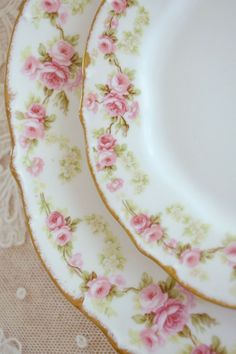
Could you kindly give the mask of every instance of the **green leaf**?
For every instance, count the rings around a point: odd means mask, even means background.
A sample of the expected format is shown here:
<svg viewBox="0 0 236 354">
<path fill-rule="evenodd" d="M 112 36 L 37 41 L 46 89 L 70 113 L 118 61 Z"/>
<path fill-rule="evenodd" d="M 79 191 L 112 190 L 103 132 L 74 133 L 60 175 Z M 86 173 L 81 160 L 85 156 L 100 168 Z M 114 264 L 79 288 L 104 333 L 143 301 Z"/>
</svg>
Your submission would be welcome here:
<svg viewBox="0 0 236 354">
<path fill-rule="evenodd" d="M 105 129 L 103 128 L 99 128 L 101 129 L 95 129 L 93 132 L 93 137 L 96 139 L 105 134 Z"/>
<path fill-rule="evenodd" d="M 20 120 L 24 120 L 25 118 L 25 117 L 24 113 L 20 112 L 21 111 L 16 111 L 15 114 L 16 119 Z"/>
<path fill-rule="evenodd" d="M 55 97 L 56 105 L 57 105 L 62 109 L 65 114 L 68 113 L 69 103 L 68 97 L 67 96 L 65 92 L 64 91 L 60 91 L 62 92 L 57 93 Z"/>
<path fill-rule="evenodd" d="M 117 155 L 117 156 L 121 156 L 127 149 L 127 145 L 125 144 L 121 144 L 123 145 L 116 145 L 114 149 Z"/>
<path fill-rule="evenodd" d="M 231 280 L 236 280 L 236 268 L 233 268 L 232 272 L 231 273 Z"/>
<path fill-rule="evenodd" d="M 220 340 L 217 336 L 213 336 L 212 339 L 212 343 L 211 347 L 213 351 L 217 354 L 227 354 L 227 349 L 221 345 L 221 341 Z"/>
<path fill-rule="evenodd" d="M 80 38 L 80 35 L 76 34 L 78 35 L 74 35 L 70 36 L 69 35 L 65 37 L 65 40 L 71 44 L 72 46 L 76 46 L 77 45 Z"/>
<path fill-rule="evenodd" d="M 178 332 L 178 335 L 181 337 L 187 338 L 191 338 L 192 336 L 192 334 L 190 329 L 186 324 L 181 332 Z"/>
<path fill-rule="evenodd" d="M 132 319 L 138 324 L 142 324 L 146 323 L 146 319 L 147 320 L 145 315 L 141 315 L 137 314 L 137 315 L 132 316 Z"/>
<path fill-rule="evenodd" d="M 151 276 L 145 272 L 146 273 L 143 273 L 139 286 L 141 290 L 142 289 L 145 288 L 151 284 L 153 284 L 153 280 Z"/>
<path fill-rule="evenodd" d="M 43 57 L 47 56 L 47 52 L 46 48 L 44 44 L 40 43 L 38 49 L 39 54 Z"/>
<path fill-rule="evenodd" d="M 46 118 L 46 121 L 51 123 L 55 121 L 56 119 L 56 115 L 54 114 L 51 115 Z"/>
<path fill-rule="evenodd" d="M 162 290 L 164 293 L 168 293 L 172 291 L 172 290 L 175 286 L 176 285 L 176 281 L 173 278 L 169 277 L 168 277 L 166 281 L 163 281 L 159 282 L 159 285 Z"/>
<path fill-rule="evenodd" d="M 109 86 L 107 85 L 100 84 L 96 84 L 95 87 L 104 94 L 106 94 L 110 92 Z"/>
<path fill-rule="evenodd" d="M 205 313 L 200 313 L 202 314 L 192 314 L 191 316 L 191 320 L 192 324 L 197 330 L 201 331 L 201 332 L 206 330 L 206 328 L 208 328 L 212 326 L 213 325 L 217 325 L 217 321 L 213 318 L 209 316 L 209 315 Z"/>
</svg>

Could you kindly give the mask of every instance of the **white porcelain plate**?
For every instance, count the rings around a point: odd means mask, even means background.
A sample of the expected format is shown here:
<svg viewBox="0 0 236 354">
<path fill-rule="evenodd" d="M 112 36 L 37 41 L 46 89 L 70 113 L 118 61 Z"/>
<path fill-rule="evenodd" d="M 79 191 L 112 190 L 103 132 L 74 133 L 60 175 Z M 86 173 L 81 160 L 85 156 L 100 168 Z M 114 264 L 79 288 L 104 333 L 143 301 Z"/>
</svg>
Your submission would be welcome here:
<svg viewBox="0 0 236 354">
<path fill-rule="evenodd" d="M 233 310 L 225 309 L 196 298 L 177 284 L 152 262 L 138 252 L 117 222 L 110 216 L 96 192 L 85 161 L 83 133 L 78 117 L 81 79 L 81 57 L 92 18 L 99 1 L 88 1 L 30 0 L 24 4 L 14 33 L 9 56 L 6 89 L 7 106 L 10 124 L 14 140 L 13 161 L 14 173 L 21 187 L 33 241 L 44 264 L 54 280 L 68 299 L 95 321 L 98 326 L 107 334 L 115 348 L 121 353 L 202 354 L 236 354 L 236 341 L 233 335 L 236 324 L 236 316 Z"/>
<path fill-rule="evenodd" d="M 121 1 L 106 1 L 99 14 L 93 28 L 87 48 L 87 64 L 82 114 L 86 131 L 90 162 L 99 187 L 104 199 L 112 212 L 126 229 L 140 250 L 159 263 L 171 274 L 191 288 L 208 298 L 229 306 L 236 306 L 236 223 L 236 194 L 235 190 L 236 170 L 234 160 L 236 149 L 235 141 L 236 123 L 235 117 L 236 68 L 235 61 L 236 53 L 235 30 L 236 2 L 232 0 L 227 1 L 179 0 Z"/>
</svg>

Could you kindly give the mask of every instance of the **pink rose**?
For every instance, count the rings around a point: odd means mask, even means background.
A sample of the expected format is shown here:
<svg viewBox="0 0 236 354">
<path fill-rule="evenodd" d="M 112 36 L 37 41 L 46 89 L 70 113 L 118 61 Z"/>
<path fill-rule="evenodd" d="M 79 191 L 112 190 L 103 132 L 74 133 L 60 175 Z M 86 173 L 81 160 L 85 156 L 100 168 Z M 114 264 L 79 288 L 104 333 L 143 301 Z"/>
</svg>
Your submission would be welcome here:
<svg viewBox="0 0 236 354">
<path fill-rule="evenodd" d="M 72 235 L 71 231 L 68 226 L 63 226 L 63 227 L 59 229 L 54 231 L 54 233 L 56 240 L 57 244 L 62 247 L 66 245 L 71 239 Z"/>
<path fill-rule="evenodd" d="M 114 179 L 109 183 L 107 185 L 108 190 L 113 193 L 114 192 L 115 192 L 122 188 L 124 184 L 124 181 L 123 180 L 119 178 L 116 178 Z"/>
<path fill-rule="evenodd" d="M 35 119 L 36 119 L 40 122 L 44 122 L 43 121 L 46 116 L 46 111 L 44 106 L 40 104 L 36 103 L 33 103 L 29 108 L 26 114 L 28 118 Z"/>
<path fill-rule="evenodd" d="M 75 79 L 68 82 L 66 88 L 71 91 L 72 91 L 78 87 L 81 86 L 83 78 L 82 74 L 82 70 L 81 67 L 78 71 L 76 76 Z"/>
<path fill-rule="evenodd" d="M 19 138 L 19 143 L 22 148 L 27 148 L 29 144 L 29 141 L 27 137 L 23 135 L 22 134 Z"/>
<path fill-rule="evenodd" d="M 202 344 L 198 346 L 194 349 L 193 350 L 191 353 L 192 354 L 216 354 L 216 352 L 214 351 L 208 346 L 204 344 Z"/>
<path fill-rule="evenodd" d="M 111 37 L 107 36 L 101 36 L 99 42 L 99 46 L 98 46 L 100 51 L 104 54 L 111 54 L 115 52 L 115 45 Z"/>
<path fill-rule="evenodd" d="M 85 101 L 85 106 L 86 108 L 94 113 L 96 113 L 98 110 L 98 101 L 97 103 L 98 98 L 96 93 L 90 93 L 86 96 Z"/>
<path fill-rule="evenodd" d="M 128 119 L 136 119 L 139 113 L 139 105 L 137 101 L 133 101 L 129 107 L 128 106 L 128 110 L 125 114 L 125 118 Z"/>
<path fill-rule="evenodd" d="M 50 13 L 54 13 L 58 12 L 59 9 L 61 5 L 61 1 L 59 0 L 42 0 L 42 7 L 44 11 Z"/>
<path fill-rule="evenodd" d="M 155 333 L 155 329 L 151 328 L 146 328 L 148 329 L 143 329 L 140 333 L 140 337 L 144 345 L 149 348 L 152 349 L 158 344 L 159 345 L 163 344 L 163 341 L 160 336 L 159 336 Z"/>
<path fill-rule="evenodd" d="M 123 289 L 125 287 L 126 283 L 125 279 L 124 279 L 123 275 L 114 275 L 116 276 L 112 276 L 110 279 L 110 282 L 114 285 L 121 289 Z"/>
<path fill-rule="evenodd" d="M 145 230 L 142 236 L 145 241 L 149 243 L 153 243 L 160 240 L 163 237 L 164 233 L 160 225 L 158 224 L 154 224 L 147 228 Z"/>
<path fill-rule="evenodd" d="M 100 151 L 98 158 L 98 162 L 99 170 L 101 170 L 105 168 L 105 167 L 109 167 L 113 166 L 116 162 L 117 157 L 115 153 L 112 151 L 102 151 L 101 153 Z"/>
<path fill-rule="evenodd" d="M 68 81 L 69 77 L 69 70 L 66 66 L 62 66 L 55 62 L 45 62 L 40 75 L 40 78 L 43 83 L 47 88 L 57 90 L 61 90 Z"/>
<path fill-rule="evenodd" d="M 119 14 L 125 11 L 127 6 L 127 1 L 125 0 L 113 0 L 111 4 L 112 7 L 116 14 Z"/>
<path fill-rule="evenodd" d="M 224 251 L 231 266 L 232 264 L 232 266 L 236 265 L 236 243 L 232 243 L 232 244 L 227 247 L 226 247 Z"/>
<path fill-rule="evenodd" d="M 50 231 L 58 230 L 59 229 L 65 226 L 66 223 L 65 220 L 64 216 L 60 213 L 56 211 L 53 211 L 47 218 L 47 225 Z"/>
<path fill-rule="evenodd" d="M 112 29 L 116 29 L 118 27 L 119 23 L 119 21 L 117 17 L 110 17 L 112 16 L 108 17 L 105 24 L 107 28 Z"/>
<path fill-rule="evenodd" d="M 145 313 L 150 313 L 156 311 L 159 307 L 163 305 L 168 298 L 168 295 L 163 293 L 161 289 L 158 285 L 154 284 L 151 284 L 142 290 L 140 294 L 140 301 L 142 308 Z"/>
<path fill-rule="evenodd" d="M 87 285 L 89 287 L 88 294 L 91 297 L 101 299 L 105 298 L 109 293 L 111 289 L 112 286 L 108 278 L 101 276 L 100 276 L 88 282 Z"/>
<path fill-rule="evenodd" d="M 62 6 L 61 6 L 58 12 L 59 18 L 58 17 L 58 22 L 60 25 L 64 25 L 66 22 L 68 18 L 69 14 L 66 8 Z"/>
<path fill-rule="evenodd" d="M 185 265 L 191 268 L 192 268 L 198 265 L 200 261 L 201 257 L 201 251 L 198 249 L 187 249 L 181 254 L 180 258 L 180 262 Z"/>
<path fill-rule="evenodd" d="M 108 151 L 108 150 L 112 151 L 114 149 L 117 140 L 110 134 L 105 134 L 101 136 L 100 137 L 98 140 L 98 150 L 101 151 Z"/>
<path fill-rule="evenodd" d="M 52 48 L 50 52 L 53 62 L 54 61 L 60 65 L 69 66 L 71 65 L 71 59 L 75 52 L 74 47 L 69 43 L 63 40 L 59 40 Z"/>
<path fill-rule="evenodd" d="M 44 138 L 44 133 L 45 133 L 44 129 L 44 125 L 37 120 L 33 119 L 29 119 L 25 121 L 25 129 L 24 134 L 27 138 L 31 140 L 36 139 L 40 139 Z"/>
<path fill-rule="evenodd" d="M 131 220 L 131 224 L 132 226 L 138 234 L 140 234 L 144 232 L 149 227 L 151 223 L 150 219 L 147 215 L 143 214 L 139 214 L 134 216 L 133 216 Z"/>
<path fill-rule="evenodd" d="M 127 103 L 124 97 L 120 95 L 115 92 L 110 92 L 109 94 L 105 96 L 104 105 L 104 106 L 106 110 L 110 116 L 123 116 L 127 111 Z"/>
<path fill-rule="evenodd" d="M 33 56 L 31 56 L 27 58 L 22 69 L 22 72 L 28 76 L 31 80 L 35 79 L 40 68 L 40 63 L 38 59 Z"/>
<path fill-rule="evenodd" d="M 31 162 L 31 166 L 27 168 L 27 170 L 32 176 L 37 177 L 42 171 L 44 167 L 44 162 L 41 158 L 37 157 L 35 157 Z"/>
<path fill-rule="evenodd" d="M 165 335 L 173 335 L 183 330 L 184 327 L 188 320 L 188 314 L 187 307 L 178 300 L 173 299 L 169 299 L 164 305 L 157 310 L 156 315 L 154 319 L 155 324 L 156 324 L 159 331 L 160 331 Z"/>
<path fill-rule="evenodd" d="M 166 243 L 168 247 L 172 249 L 176 249 L 178 245 L 178 241 L 175 239 L 169 239 L 171 240 L 166 240 Z"/>
<path fill-rule="evenodd" d="M 83 265 L 82 255 L 80 253 L 76 253 L 69 259 L 69 263 L 72 267 L 81 268 Z"/>
<path fill-rule="evenodd" d="M 128 77 L 128 76 L 122 73 L 118 73 L 111 79 L 110 83 L 110 87 L 115 91 L 120 94 L 124 94 L 127 93 L 128 87 L 129 89 L 130 81 Z"/>
</svg>

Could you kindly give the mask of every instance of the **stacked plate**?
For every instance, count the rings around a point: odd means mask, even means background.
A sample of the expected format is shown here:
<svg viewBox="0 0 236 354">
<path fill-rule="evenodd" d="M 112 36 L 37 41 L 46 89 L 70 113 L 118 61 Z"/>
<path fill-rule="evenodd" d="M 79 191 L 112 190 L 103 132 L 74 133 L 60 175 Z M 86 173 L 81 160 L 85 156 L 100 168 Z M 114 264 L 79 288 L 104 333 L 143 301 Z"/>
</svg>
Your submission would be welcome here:
<svg viewBox="0 0 236 354">
<path fill-rule="evenodd" d="M 31 0 L 23 2 L 15 27 L 9 51 L 6 81 L 6 104 L 13 144 L 12 170 L 21 191 L 30 233 L 36 250 L 53 280 L 68 299 L 100 327 L 119 353 L 206 354 L 236 354 L 236 340 L 233 335 L 236 324 L 236 259 L 235 191 L 236 171 L 234 160 L 235 148 L 235 92 L 236 86 L 235 1 L 171 0 L 108 0 L 101 3 L 97 0 Z"/>
</svg>

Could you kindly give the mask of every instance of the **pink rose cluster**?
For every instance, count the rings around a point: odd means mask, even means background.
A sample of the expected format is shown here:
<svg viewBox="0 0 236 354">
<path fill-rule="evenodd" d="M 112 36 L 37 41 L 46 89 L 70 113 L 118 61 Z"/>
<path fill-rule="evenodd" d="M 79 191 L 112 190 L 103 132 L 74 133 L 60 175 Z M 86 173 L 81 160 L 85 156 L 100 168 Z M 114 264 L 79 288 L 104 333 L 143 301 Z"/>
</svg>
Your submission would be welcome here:
<svg viewBox="0 0 236 354">
<path fill-rule="evenodd" d="M 62 39 L 55 43 L 48 54 L 51 60 L 42 63 L 38 59 L 33 56 L 28 57 L 25 61 L 22 72 L 26 75 L 31 79 L 35 79 L 39 76 L 40 81 L 42 82 L 45 87 L 51 90 L 61 90 L 65 88 L 71 89 L 78 86 L 81 82 L 81 69 L 79 72 L 75 80 L 71 82 L 70 79 L 70 70 L 69 68 L 72 63 L 72 58 L 75 53 L 74 47 L 68 42 Z"/>
<path fill-rule="evenodd" d="M 224 252 L 229 263 L 229 265 L 233 267 L 234 268 L 236 268 L 236 242 L 235 242 L 233 243 L 232 243 L 228 246 L 225 248 Z"/>
<path fill-rule="evenodd" d="M 38 103 L 35 103 L 31 104 L 28 110 L 25 115 L 26 120 L 25 121 L 24 126 L 25 128 L 23 134 L 20 138 L 20 142 L 22 147 L 27 147 L 28 143 L 33 140 L 43 139 L 44 137 L 45 132 L 45 128 L 44 124 L 46 116 L 46 111 L 44 106 Z"/>
<path fill-rule="evenodd" d="M 117 155 L 115 151 L 116 143 L 117 142 L 115 138 L 110 134 L 105 134 L 101 136 L 100 136 L 98 140 L 97 151 L 98 149 L 98 159 L 97 168 L 99 171 L 105 169 L 103 168 L 111 167 L 115 164 L 117 159 Z"/>
<path fill-rule="evenodd" d="M 142 330 L 140 334 L 141 339 L 147 347 L 152 348 L 159 344 L 159 345 L 164 344 L 165 340 L 168 336 L 177 334 L 178 332 L 182 331 L 188 320 L 189 316 L 188 307 L 182 302 L 176 299 L 170 298 L 169 299 L 168 294 L 162 292 L 161 288 L 156 284 L 151 284 L 142 290 L 140 294 L 140 302 L 142 309 L 145 314 L 152 314 L 153 320 L 152 327 Z"/>
<path fill-rule="evenodd" d="M 89 287 L 88 294 L 89 296 L 93 298 L 102 299 L 106 298 L 109 294 L 113 287 L 115 286 L 121 289 L 123 288 L 125 284 L 125 280 L 124 279 L 121 275 L 117 275 L 110 278 L 103 276 L 99 276 L 92 280 L 87 283 L 88 289 Z"/>
<path fill-rule="evenodd" d="M 105 96 L 103 100 L 103 104 L 106 111 L 111 117 L 122 117 L 125 119 L 134 119 L 138 117 L 139 111 L 139 105 L 137 101 L 132 101 L 129 105 L 128 100 L 129 90 L 132 86 L 130 80 L 126 74 L 119 72 L 114 76 L 110 79 L 108 84 L 109 92 Z M 98 109 L 98 98 L 97 94 L 93 93 L 89 93 L 86 97 L 85 102 L 85 107 L 94 113 L 97 113 Z"/>
<path fill-rule="evenodd" d="M 47 222 L 47 226 L 49 230 L 53 235 L 58 245 L 62 247 L 64 246 L 71 240 L 72 236 L 72 232 L 70 228 L 67 224 L 65 217 L 59 212 L 58 211 L 54 211 L 48 216 L 46 222 Z"/>
<path fill-rule="evenodd" d="M 65 23 L 67 19 L 69 14 L 64 5 L 63 6 L 60 0 L 42 0 L 42 8 L 45 13 L 55 15 L 55 13 L 58 17 L 58 23 L 61 25 Z"/>
<path fill-rule="evenodd" d="M 201 256 L 202 252 L 200 249 L 196 248 L 190 248 L 181 253 L 180 258 L 180 262 L 190 268 L 194 268 L 195 267 L 199 264 L 201 260 Z"/>
<path fill-rule="evenodd" d="M 200 344 L 200 345 L 193 349 L 192 353 L 190 354 L 217 354 L 212 348 L 205 344 Z"/>
<path fill-rule="evenodd" d="M 143 240 L 147 242 L 148 243 L 153 243 L 158 241 L 162 239 L 164 235 L 164 232 L 160 224 L 152 223 L 151 219 L 146 215 L 141 213 L 140 214 L 134 215 L 131 220 L 131 224 L 135 231 L 142 236 Z"/>
</svg>

